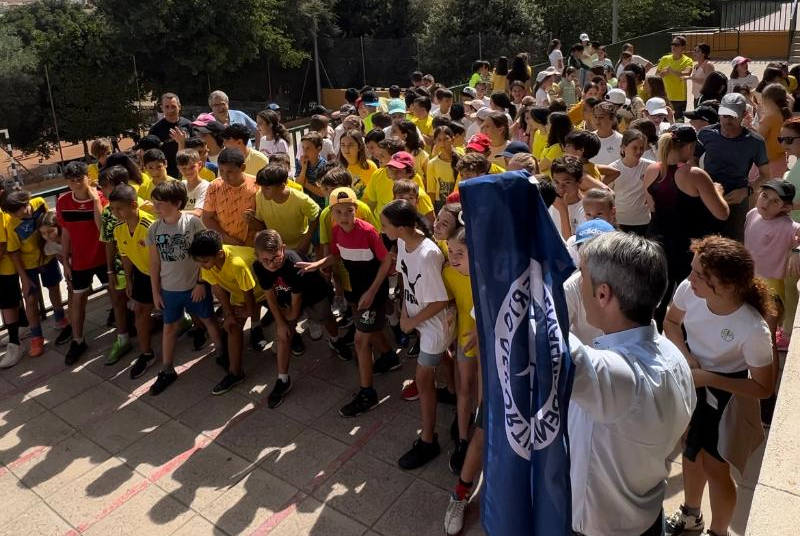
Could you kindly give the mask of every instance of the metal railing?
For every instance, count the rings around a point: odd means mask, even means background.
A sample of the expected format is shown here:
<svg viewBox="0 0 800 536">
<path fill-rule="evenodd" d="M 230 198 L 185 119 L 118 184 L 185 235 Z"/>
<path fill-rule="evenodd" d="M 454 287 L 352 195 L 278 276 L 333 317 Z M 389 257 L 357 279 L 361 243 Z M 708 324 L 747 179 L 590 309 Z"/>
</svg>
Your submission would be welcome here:
<svg viewBox="0 0 800 536">
<path fill-rule="evenodd" d="M 789 33 L 789 40 L 787 56 L 787 60 L 791 62 L 792 54 L 792 49 L 794 42 L 796 32 L 798 9 L 798 0 L 793 0 L 791 8 L 791 15 Z"/>
<path fill-rule="evenodd" d="M 745 32 L 773 32 L 790 31 L 792 27 L 793 11 L 795 2 L 776 0 L 730 0 L 720 2 L 713 19 L 719 27 L 733 27 Z"/>
</svg>

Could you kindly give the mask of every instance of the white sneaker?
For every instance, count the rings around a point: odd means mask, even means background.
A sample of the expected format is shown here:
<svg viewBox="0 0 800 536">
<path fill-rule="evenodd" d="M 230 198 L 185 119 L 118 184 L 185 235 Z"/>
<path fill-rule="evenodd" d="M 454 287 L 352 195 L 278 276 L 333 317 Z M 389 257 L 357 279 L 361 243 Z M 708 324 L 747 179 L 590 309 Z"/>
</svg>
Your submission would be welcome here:
<svg viewBox="0 0 800 536">
<path fill-rule="evenodd" d="M 321 339 L 323 334 L 323 329 L 320 323 L 311 320 L 307 320 L 309 335 L 313 341 L 317 341 Z"/>
<path fill-rule="evenodd" d="M 332 301 L 332 312 L 336 315 L 342 315 L 346 311 L 348 306 L 345 297 L 339 295 L 335 295 Z"/>
<path fill-rule="evenodd" d="M 465 510 L 469 500 L 459 500 L 455 495 L 451 495 L 449 504 L 446 511 L 444 522 L 445 533 L 449 536 L 453 536 L 459 534 L 463 530 Z"/>
<path fill-rule="evenodd" d="M 0 368 L 4 369 L 12 367 L 18 363 L 21 359 L 24 353 L 22 347 L 18 344 L 8 343 L 6 353 L 4 357 L 0 361 Z"/>
<path fill-rule="evenodd" d="M 678 536 L 687 532 L 700 532 L 704 527 L 704 521 L 702 513 L 697 516 L 687 513 L 684 506 L 682 504 L 678 510 L 669 517 L 666 521 L 666 536 Z"/>
</svg>

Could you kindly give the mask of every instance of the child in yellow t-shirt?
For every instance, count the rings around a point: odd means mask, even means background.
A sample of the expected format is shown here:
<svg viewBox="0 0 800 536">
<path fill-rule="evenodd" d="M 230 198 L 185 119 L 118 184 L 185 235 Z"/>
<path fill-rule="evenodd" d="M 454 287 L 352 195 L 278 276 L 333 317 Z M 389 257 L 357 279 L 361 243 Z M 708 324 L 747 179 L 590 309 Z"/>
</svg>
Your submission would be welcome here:
<svg viewBox="0 0 800 536">
<path fill-rule="evenodd" d="M 113 153 L 113 148 L 110 140 L 106 138 L 101 138 L 93 141 L 90 147 L 90 155 L 97 159 L 97 163 L 93 163 L 88 166 L 88 173 L 90 180 L 90 184 L 94 184 L 97 182 L 99 175 L 99 170 L 106 165 L 106 158 Z"/>
<path fill-rule="evenodd" d="M 47 288 L 54 311 L 57 325 L 62 331 L 71 330 L 63 308 L 60 286 L 63 277 L 56 257 L 45 255 L 43 249 L 43 239 L 39 231 L 41 220 L 49 210 L 44 199 L 40 197 L 32 197 L 29 191 L 21 190 L 9 194 L 3 199 L 2 208 L 10 217 L 6 226 L 8 242 L 7 250 L 19 276 L 31 334 L 30 357 L 38 357 L 44 353 L 44 342 L 39 305 L 42 287 Z M 69 337 L 59 335 L 56 341 L 69 342 Z"/>
<path fill-rule="evenodd" d="M 435 209 L 441 208 L 446 202 L 447 197 L 455 189 L 457 172 L 455 168 L 459 158 L 453 147 L 454 134 L 449 126 L 440 126 L 434 130 L 434 140 L 439 154 L 429 161 L 426 174 L 426 190 L 433 200 Z"/>
<path fill-rule="evenodd" d="M 259 326 L 261 305 L 265 298 L 264 292 L 255 281 L 252 271 L 252 266 L 256 257 L 253 247 L 223 245 L 221 234 L 214 230 L 206 229 L 195 234 L 189 247 L 189 253 L 201 268 L 200 278 L 211 285 L 213 294 L 221 304 L 223 311 L 223 328 L 227 336 L 227 353 L 229 360 L 228 372 L 212 391 L 213 396 L 226 393 L 245 378 L 242 361 L 244 324 L 249 318 L 252 326 Z"/>
<path fill-rule="evenodd" d="M 345 166 L 352 176 L 353 183 L 350 187 L 355 191 L 360 200 L 369 181 L 377 168 L 376 164 L 367 158 L 366 148 L 363 136 L 359 130 L 352 129 L 345 132 L 342 136 L 340 141 L 338 159 L 341 164 Z"/>
<path fill-rule="evenodd" d="M 141 353 L 131 368 L 131 377 L 134 379 L 142 375 L 155 358 L 151 342 L 151 317 L 154 307 L 150 275 L 149 253 L 145 243 L 149 229 L 156 218 L 139 207 L 136 192 L 131 186 L 123 183 L 115 186 L 109 195 L 110 210 L 118 222 L 113 231 L 114 242 L 121 258 L 125 273 L 126 295 L 134 301 L 134 314 L 138 341 Z M 122 354 L 108 356 L 107 365 L 118 361 Z"/>
<path fill-rule="evenodd" d="M 167 159 L 163 152 L 159 149 L 148 149 L 142 156 L 143 166 L 150 179 L 139 187 L 138 193 L 138 197 L 146 201 L 151 201 L 151 195 L 156 186 L 164 182 L 177 180 L 167 174 Z M 142 209 L 152 214 L 154 210 L 151 203 L 146 204 Z"/>
<path fill-rule="evenodd" d="M 420 186 L 422 180 L 419 175 L 415 172 L 413 156 L 404 150 L 394 154 L 387 165 L 387 172 L 390 179 L 394 182 L 405 180 L 414 183 L 417 188 L 417 202 L 415 205 L 419 213 L 426 218 L 427 218 L 432 225 L 435 218 L 432 202 L 429 196 Z M 393 185 L 392 191 L 394 199 L 397 199 Z"/>
</svg>

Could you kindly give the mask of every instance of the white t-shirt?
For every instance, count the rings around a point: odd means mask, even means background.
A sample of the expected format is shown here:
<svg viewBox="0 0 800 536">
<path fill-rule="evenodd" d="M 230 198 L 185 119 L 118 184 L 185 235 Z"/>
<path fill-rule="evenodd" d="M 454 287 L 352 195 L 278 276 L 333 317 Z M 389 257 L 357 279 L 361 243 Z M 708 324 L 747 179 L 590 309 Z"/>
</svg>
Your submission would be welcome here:
<svg viewBox="0 0 800 536">
<path fill-rule="evenodd" d="M 559 49 L 554 49 L 548 56 L 550 63 L 551 67 L 559 68 L 559 59 L 561 62 L 563 68 L 563 52 Z"/>
<path fill-rule="evenodd" d="M 600 150 L 597 155 L 589 160 L 596 165 L 608 165 L 620 158 L 620 151 L 622 138 L 622 134 L 614 130 L 611 135 L 605 138 L 599 137 L 601 144 Z"/>
<path fill-rule="evenodd" d="M 627 167 L 620 158 L 609 165 L 621 173 L 611 185 L 615 193 L 616 219 L 621 225 L 647 225 L 650 221 L 650 212 L 645 203 L 644 174 L 648 166 L 654 162 L 643 157 L 635 167 Z"/>
<path fill-rule="evenodd" d="M 197 209 L 203 209 L 207 190 L 210 184 L 210 182 L 201 179 L 195 189 L 189 190 L 187 181 L 182 181 L 187 188 L 187 202 L 184 210 L 189 211 Z"/>
<path fill-rule="evenodd" d="M 574 235 L 577 226 L 586 221 L 585 213 L 581 199 L 577 202 L 567 206 L 570 223 L 570 235 Z M 561 233 L 561 225 L 560 214 L 558 210 L 555 206 L 551 206 L 548 211 L 555 224 L 557 230 Z"/>
<path fill-rule="evenodd" d="M 289 157 L 290 165 L 290 169 L 289 176 L 295 176 L 295 159 L 294 152 L 290 144 L 281 138 L 276 138 L 272 140 L 267 140 L 267 138 L 262 136 L 259 143 L 259 150 L 268 157 L 272 155 L 281 153 L 285 154 Z"/>
<path fill-rule="evenodd" d="M 658 157 L 656 149 L 656 146 L 650 146 L 643 154 L 642 158 L 656 162 L 658 161 Z"/>
<path fill-rule="evenodd" d="M 645 58 L 641 56 L 634 54 L 631 59 L 632 63 L 639 65 L 643 68 L 650 62 Z M 618 78 L 625 67 L 620 63 L 617 68 L 616 74 Z"/>
<path fill-rule="evenodd" d="M 407 252 L 404 239 L 398 239 L 396 268 L 403 276 L 403 285 L 404 301 L 408 316 L 412 318 L 418 314 L 429 304 L 435 302 L 448 301 L 448 295 L 441 274 L 444 261 L 444 257 L 440 249 L 432 240 L 425 238 L 413 252 Z M 448 345 L 448 330 L 445 309 L 423 322 L 417 328 L 420 334 L 420 348 L 422 352 L 434 355 L 443 353 Z"/>
<path fill-rule="evenodd" d="M 570 323 L 570 332 L 577 336 L 584 345 L 591 346 L 595 338 L 603 335 L 602 331 L 588 323 L 580 289 L 582 278 L 581 272 L 577 270 L 565 281 L 563 285 Z"/>
<path fill-rule="evenodd" d="M 734 91 L 734 87 L 739 86 L 744 86 L 748 87 L 752 91 L 759 85 L 759 79 L 755 75 L 751 74 L 741 78 L 729 78 L 728 83 L 728 93 L 732 93 Z"/>
<path fill-rule="evenodd" d="M 539 88 L 536 92 L 535 97 L 535 102 L 536 106 L 541 106 L 546 107 L 550 105 L 550 101 L 548 93 L 543 88 Z"/>
<path fill-rule="evenodd" d="M 687 334 L 687 345 L 704 370 L 725 373 L 739 372 L 751 367 L 763 367 L 772 364 L 772 343 L 769 327 L 757 310 L 748 304 L 744 304 L 734 313 L 723 316 L 716 315 L 709 310 L 705 299 L 697 297 L 691 287 L 689 281 L 685 280 L 678 287 L 673 298 L 674 305 L 685 312 L 683 324 Z"/>
</svg>

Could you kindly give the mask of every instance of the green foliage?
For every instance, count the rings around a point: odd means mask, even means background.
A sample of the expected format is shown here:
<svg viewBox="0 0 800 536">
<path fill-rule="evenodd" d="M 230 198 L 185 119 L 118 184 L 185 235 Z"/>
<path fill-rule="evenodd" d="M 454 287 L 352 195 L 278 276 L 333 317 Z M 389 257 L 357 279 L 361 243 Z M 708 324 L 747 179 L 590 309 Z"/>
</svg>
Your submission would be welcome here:
<svg viewBox="0 0 800 536">
<path fill-rule="evenodd" d="M 338 26 L 344 37 L 402 38 L 418 33 L 425 20 L 430 6 L 438 2 L 422 1 L 399 2 L 392 0 L 339 0 L 335 3 L 334 12 Z"/>
<path fill-rule="evenodd" d="M 224 2 L 213 0 L 96 0 L 98 11 L 118 30 L 121 47 L 129 54 L 135 54 L 141 75 L 154 86 L 161 88 L 167 80 L 196 77 L 200 74 L 220 74 L 235 71 L 264 54 L 277 59 L 284 66 L 297 66 L 307 56 L 302 52 L 294 49 L 292 41 L 282 29 L 274 23 L 283 5 L 283 0 L 228 0 Z"/>
<path fill-rule="evenodd" d="M 501 54 L 511 57 L 521 51 L 528 51 L 534 54 L 546 45 L 544 28 L 537 0 L 442 0 L 431 3 L 429 12 L 420 35 L 420 54 L 419 63 L 423 71 L 435 73 L 437 80 L 453 84 L 462 82 L 469 76 L 471 63 L 480 57 L 492 60 Z M 492 16 L 480 16 L 488 13 Z"/>
</svg>

